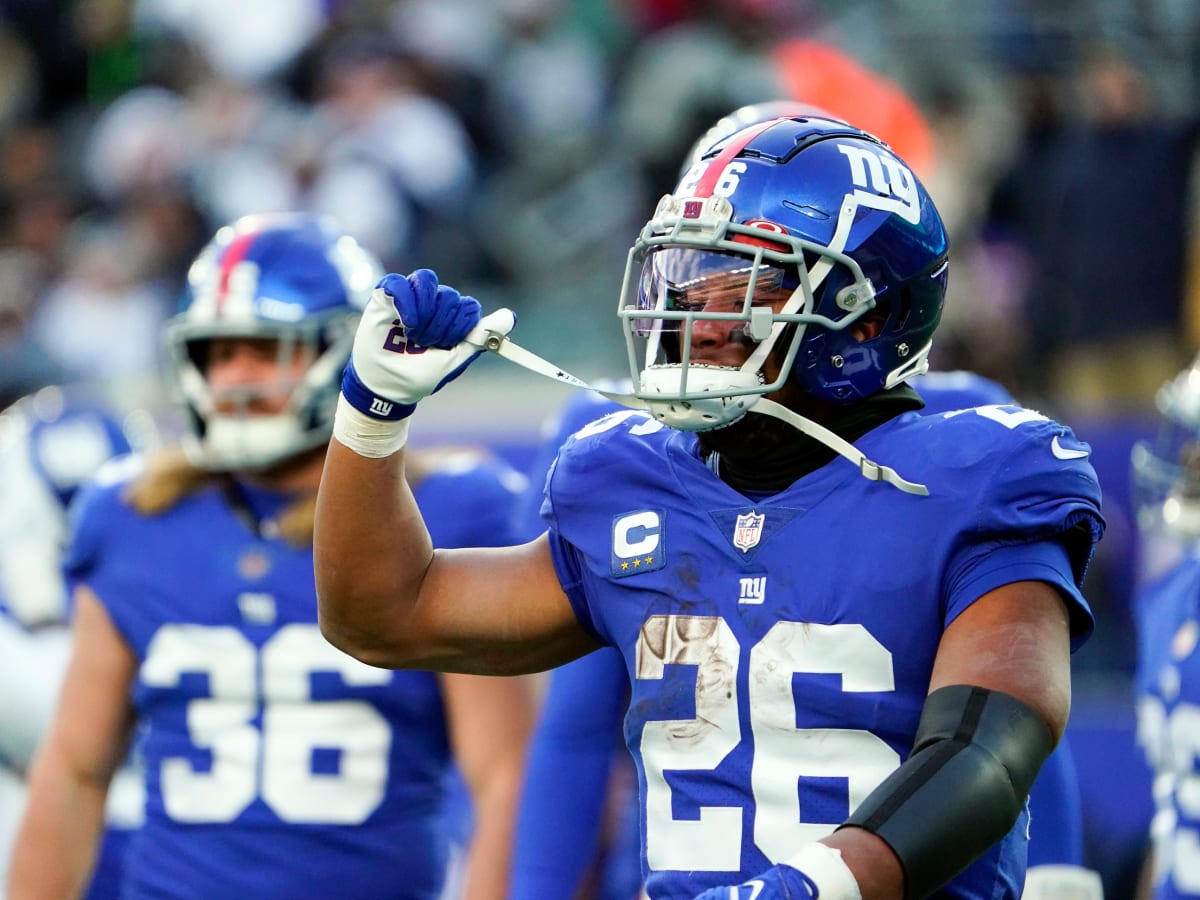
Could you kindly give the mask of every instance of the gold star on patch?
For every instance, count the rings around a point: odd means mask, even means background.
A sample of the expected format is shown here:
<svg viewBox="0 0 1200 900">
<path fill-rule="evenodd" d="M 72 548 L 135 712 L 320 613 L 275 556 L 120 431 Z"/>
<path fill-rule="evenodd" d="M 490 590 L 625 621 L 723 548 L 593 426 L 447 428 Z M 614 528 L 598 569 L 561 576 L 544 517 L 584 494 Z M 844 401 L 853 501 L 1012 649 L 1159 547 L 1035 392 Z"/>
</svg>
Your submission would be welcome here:
<svg viewBox="0 0 1200 900">
<path fill-rule="evenodd" d="M 633 559 L 633 565 L 635 569 L 641 565 L 641 560 L 637 559 Z"/>
<path fill-rule="evenodd" d="M 651 556 L 647 556 L 644 561 L 645 565 L 649 566 L 653 564 L 654 558 Z"/>
<path fill-rule="evenodd" d="M 624 571 L 629 569 L 629 564 L 626 560 L 621 563 L 621 567 Z"/>
</svg>

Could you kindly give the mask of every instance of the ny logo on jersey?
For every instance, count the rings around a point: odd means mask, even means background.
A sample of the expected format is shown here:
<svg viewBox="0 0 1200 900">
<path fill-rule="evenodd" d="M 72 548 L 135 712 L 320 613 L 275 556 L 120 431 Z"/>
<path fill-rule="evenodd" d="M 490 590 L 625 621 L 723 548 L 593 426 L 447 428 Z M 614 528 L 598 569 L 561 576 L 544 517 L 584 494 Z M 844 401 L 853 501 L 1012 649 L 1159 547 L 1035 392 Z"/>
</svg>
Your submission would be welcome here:
<svg viewBox="0 0 1200 900">
<path fill-rule="evenodd" d="M 371 399 L 370 412 L 377 415 L 386 417 L 390 415 L 393 409 L 392 403 L 377 397 Z"/>
<path fill-rule="evenodd" d="M 745 552 L 758 545 L 762 536 L 765 514 L 759 514 L 752 511 L 745 514 L 738 515 L 734 527 L 733 543 L 735 547 Z"/>
<path fill-rule="evenodd" d="M 759 605 L 765 602 L 766 576 L 739 577 L 739 604 Z"/>
<path fill-rule="evenodd" d="M 1179 661 L 1185 659 L 1192 654 L 1200 640 L 1200 629 L 1196 620 L 1189 618 L 1179 627 L 1171 641 L 1171 655 L 1174 660 Z"/>
<path fill-rule="evenodd" d="M 238 595 L 237 604 L 242 617 L 245 622 L 256 625 L 269 625 L 274 623 L 277 615 L 275 598 L 270 593 L 252 592 L 243 592 Z"/>
<path fill-rule="evenodd" d="M 664 568 L 665 563 L 663 524 L 665 511 L 644 510 L 618 516 L 614 521 L 612 535 L 611 571 L 616 578 Z"/>
</svg>

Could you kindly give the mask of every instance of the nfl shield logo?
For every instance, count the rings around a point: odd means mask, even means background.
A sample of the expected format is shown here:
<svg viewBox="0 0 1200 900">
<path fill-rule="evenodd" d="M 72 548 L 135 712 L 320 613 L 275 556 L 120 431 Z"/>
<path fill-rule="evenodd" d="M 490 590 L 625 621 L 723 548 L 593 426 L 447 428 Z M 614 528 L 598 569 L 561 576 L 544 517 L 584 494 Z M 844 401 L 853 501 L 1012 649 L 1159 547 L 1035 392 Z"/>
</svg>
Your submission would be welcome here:
<svg viewBox="0 0 1200 900">
<path fill-rule="evenodd" d="M 756 546 L 761 538 L 765 514 L 758 514 L 751 512 L 738 515 L 735 524 L 733 542 L 735 547 L 745 552 Z"/>
</svg>

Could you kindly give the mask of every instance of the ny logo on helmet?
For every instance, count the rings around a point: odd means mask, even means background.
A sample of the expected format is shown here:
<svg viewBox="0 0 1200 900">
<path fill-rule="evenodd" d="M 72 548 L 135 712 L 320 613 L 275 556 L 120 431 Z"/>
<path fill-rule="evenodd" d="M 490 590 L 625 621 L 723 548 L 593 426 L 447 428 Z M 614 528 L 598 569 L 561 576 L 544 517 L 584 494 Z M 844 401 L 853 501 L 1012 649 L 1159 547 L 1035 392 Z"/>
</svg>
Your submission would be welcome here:
<svg viewBox="0 0 1200 900">
<path fill-rule="evenodd" d="M 861 205 L 893 212 L 914 223 L 920 220 L 920 199 L 915 176 L 899 159 L 863 146 L 844 144 L 838 144 L 838 150 L 849 160 L 851 179 L 856 187 L 855 196 Z"/>
</svg>

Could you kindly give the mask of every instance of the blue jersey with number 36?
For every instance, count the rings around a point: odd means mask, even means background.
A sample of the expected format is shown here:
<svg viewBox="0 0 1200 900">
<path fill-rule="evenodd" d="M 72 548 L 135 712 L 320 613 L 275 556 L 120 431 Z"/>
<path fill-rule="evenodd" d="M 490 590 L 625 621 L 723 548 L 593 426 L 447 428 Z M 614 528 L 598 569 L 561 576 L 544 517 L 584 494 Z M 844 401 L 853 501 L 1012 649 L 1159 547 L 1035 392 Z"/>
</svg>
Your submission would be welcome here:
<svg viewBox="0 0 1200 900">
<path fill-rule="evenodd" d="M 443 805 L 450 753 L 440 686 L 434 673 L 371 668 L 332 647 L 319 632 L 311 547 L 296 548 L 249 523 L 246 511 L 267 522 L 290 501 L 289 497 L 243 487 L 236 503 L 216 485 L 199 491 L 160 516 L 142 517 L 120 499 L 127 478 L 116 472 L 81 495 L 65 570 L 94 591 L 140 662 L 132 695 L 141 729 L 140 748 L 147 774 L 146 825 L 130 840 L 124 897 L 397 898 L 437 898 L 445 878 L 449 852 Z M 454 455 L 413 488 L 437 547 L 506 543 L 506 521 L 521 477 L 495 460 L 466 465 L 462 455 Z"/>
<path fill-rule="evenodd" d="M 645 884 L 651 898 L 690 898 L 703 889 L 748 879 L 834 829 L 907 755 L 914 737 L 942 631 L 975 600 L 996 587 L 1019 580 L 1048 581 L 1067 599 L 1075 647 L 1091 632 L 1093 617 L 1077 586 L 1103 527 L 1099 488 L 1084 445 L 1064 426 L 1016 406 L 987 406 L 937 415 L 903 414 L 856 441 L 867 456 L 930 488 L 925 498 L 865 478 L 839 458 L 765 499 L 750 500 L 717 478 L 699 456 L 696 436 L 669 430 L 641 412 L 617 412 L 584 428 L 563 447 L 548 480 L 543 511 L 561 581 L 583 625 L 620 652 L 632 686 L 624 736 L 639 770 Z M 1016 900 L 1024 879 L 1027 816 L 1006 837 L 938 894 L 943 897 Z"/>
</svg>

